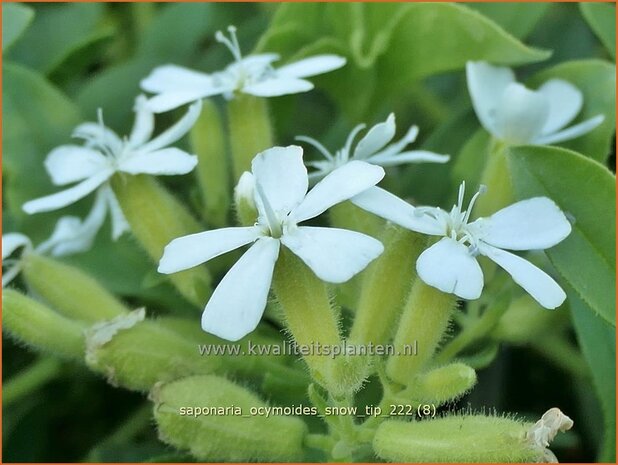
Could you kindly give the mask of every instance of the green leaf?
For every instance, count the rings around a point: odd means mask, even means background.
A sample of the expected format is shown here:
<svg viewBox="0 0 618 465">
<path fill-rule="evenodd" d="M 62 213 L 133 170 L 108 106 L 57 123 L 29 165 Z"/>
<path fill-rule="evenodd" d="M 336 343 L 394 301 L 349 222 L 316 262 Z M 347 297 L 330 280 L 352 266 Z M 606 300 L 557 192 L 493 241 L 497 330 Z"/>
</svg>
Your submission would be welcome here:
<svg viewBox="0 0 618 465">
<path fill-rule="evenodd" d="M 615 130 L 616 109 L 615 104 L 616 74 L 615 65 L 602 60 L 580 60 L 566 62 L 542 71 L 531 79 L 530 84 L 535 87 L 552 78 L 563 79 L 575 85 L 583 94 L 583 109 L 571 125 L 600 114 L 606 115 L 603 123 L 592 131 L 580 137 L 560 144 L 570 149 L 583 154 L 601 162 L 605 162 L 609 155 Z"/>
<path fill-rule="evenodd" d="M 34 17 L 34 12 L 32 8 L 18 3 L 8 3 L 3 6 L 2 17 L 2 51 L 5 52 L 24 32 Z"/>
<path fill-rule="evenodd" d="M 572 232 L 563 242 L 546 251 L 551 262 L 563 278 L 593 312 L 614 326 L 616 306 L 615 297 L 615 177 L 602 165 L 577 153 L 558 148 L 525 146 L 509 149 L 508 155 L 513 183 L 517 197 L 523 199 L 541 195 L 554 200 L 565 213 L 574 219 Z"/>
<path fill-rule="evenodd" d="M 466 3 L 465 5 L 472 9 L 477 11 L 488 17 L 514 36 L 520 39 L 524 38 L 529 35 L 538 23 L 544 16 L 551 5 L 548 3 Z"/>
<path fill-rule="evenodd" d="M 604 420 L 603 442 L 598 460 L 601 462 L 612 463 L 616 461 L 615 452 L 616 422 L 615 418 L 616 406 L 616 352 L 615 329 L 594 314 L 590 307 L 579 298 L 578 294 L 569 287 L 567 288 L 572 316 L 578 341 L 584 356 L 591 370 L 593 383 L 601 404 Z"/>
<path fill-rule="evenodd" d="M 32 25 L 10 51 L 9 58 L 14 61 L 47 74 L 53 71 L 66 60 L 83 48 L 87 47 L 93 42 L 99 41 L 102 37 L 111 35 L 110 29 L 103 27 L 101 21 L 105 6 L 99 3 L 62 3 L 49 5 L 40 5 L 37 9 L 36 15 Z"/>
<path fill-rule="evenodd" d="M 26 215 L 21 208 L 24 202 L 33 198 L 48 194 L 54 190 L 48 176 L 43 167 L 43 160 L 50 149 L 67 141 L 72 130 L 80 121 L 78 109 L 62 93 L 48 83 L 41 75 L 15 64 L 5 62 L 3 72 L 3 160 L 4 186 L 6 190 L 4 215 L 9 215 L 14 221 L 14 227 L 30 236 L 35 243 L 41 240 L 51 232 L 50 219 L 58 218 L 56 214 Z"/>
<path fill-rule="evenodd" d="M 616 13 L 616 8 L 614 4 L 596 3 L 580 3 L 579 7 L 582 14 L 591 28 L 599 39 L 603 44 L 613 59 L 615 60 L 616 56 L 616 25 L 615 21 Z"/>
<path fill-rule="evenodd" d="M 413 82 L 434 74 L 461 69 L 468 60 L 486 60 L 498 64 L 513 65 L 539 61 L 549 57 L 549 52 L 527 47 L 486 17 L 464 6 L 444 3 L 359 3 L 337 4 L 311 3 L 289 3 L 281 6 L 275 15 L 270 27 L 258 44 L 257 51 L 279 52 L 284 58 L 299 58 L 298 50 L 304 49 L 308 53 L 310 45 L 320 41 L 320 53 L 330 52 L 344 54 L 349 60 L 348 64 L 342 69 L 315 80 L 318 86 L 326 88 L 347 113 L 357 118 L 401 95 Z"/>
</svg>

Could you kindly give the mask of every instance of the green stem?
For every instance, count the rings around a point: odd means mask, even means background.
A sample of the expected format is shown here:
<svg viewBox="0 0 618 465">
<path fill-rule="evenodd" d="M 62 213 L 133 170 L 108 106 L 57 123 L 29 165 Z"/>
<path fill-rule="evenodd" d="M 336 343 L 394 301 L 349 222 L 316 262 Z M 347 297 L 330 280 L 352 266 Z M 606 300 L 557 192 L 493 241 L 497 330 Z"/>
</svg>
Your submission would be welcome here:
<svg viewBox="0 0 618 465">
<path fill-rule="evenodd" d="M 514 200 L 513 188 L 510 175 L 506 153 L 507 146 L 500 142 L 492 140 L 489 147 L 489 152 L 484 170 L 481 179 L 481 184 L 487 186 L 487 194 L 479 197 L 475 207 L 475 216 L 480 217 L 486 217 L 509 205 Z"/>
<path fill-rule="evenodd" d="M 2 393 L 2 405 L 4 409 L 24 397 L 35 392 L 43 386 L 57 377 L 61 370 L 61 364 L 57 359 L 44 357 L 40 359 L 5 382 Z"/>
<path fill-rule="evenodd" d="M 101 441 L 90 451 L 83 461 L 86 462 L 98 462 L 105 458 L 97 455 L 100 449 L 111 447 L 117 447 L 121 445 L 129 443 L 134 437 L 149 426 L 152 420 L 152 406 L 148 403 L 138 408 L 125 419 L 123 423 L 118 426 L 113 432 Z"/>
<path fill-rule="evenodd" d="M 191 146 L 198 157 L 199 162 L 196 168 L 196 173 L 202 195 L 204 207 L 204 217 L 209 224 L 216 228 L 222 227 L 227 224 L 227 217 L 231 199 L 230 192 L 230 182 L 229 163 L 226 150 L 225 135 L 220 113 L 217 107 L 211 100 L 204 99 L 201 113 L 190 133 Z"/>
<path fill-rule="evenodd" d="M 273 146 L 273 133 L 266 99 L 245 94 L 238 94 L 228 104 L 228 116 L 230 136 L 230 142 L 233 165 L 234 181 L 238 181 L 242 173 L 251 170 L 251 162 L 255 155 L 264 150 Z"/>
<path fill-rule="evenodd" d="M 408 385 L 423 368 L 432 357 L 447 330 L 451 315 L 457 301 L 454 295 L 444 293 L 426 284 L 418 278 L 412 288 L 404 307 L 402 315 L 394 340 L 394 354 L 387 360 L 387 375 L 393 380 L 403 385 Z M 419 348 L 415 354 L 414 348 Z"/>
<path fill-rule="evenodd" d="M 149 26 L 155 15 L 155 4 L 148 2 L 137 2 L 131 4 L 131 10 L 133 22 L 135 30 L 135 34 L 137 38 L 141 38 Z"/>
<path fill-rule="evenodd" d="M 283 311 L 287 327 L 299 347 L 306 347 L 311 350 L 304 357 L 314 379 L 330 391 L 340 395 L 340 388 L 333 372 L 334 359 L 326 355 L 319 355 L 312 350 L 316 343 L 333 347 L 341 344 L 338 320 L 334 310 L 331 306 L 330 299 L 325 284 L 315 276 L 311 270 L 299 259 L 286 249 L 282 248 L 274 273 L 273 284 L 274 291 Z"/>
<path fill-rule="evenodd" d="M 475 322 L 471 323 L 466 327 L 442 349 L 435 359 L 435 364 L 442 364 L 447 363 L 463 350 L 475 342 L 487 336 L 498 323 L 503 314 L 507 311 L 510 302 L 508 298 L 504 297 L 490 305 L 480 318 Z"/>
</svg>

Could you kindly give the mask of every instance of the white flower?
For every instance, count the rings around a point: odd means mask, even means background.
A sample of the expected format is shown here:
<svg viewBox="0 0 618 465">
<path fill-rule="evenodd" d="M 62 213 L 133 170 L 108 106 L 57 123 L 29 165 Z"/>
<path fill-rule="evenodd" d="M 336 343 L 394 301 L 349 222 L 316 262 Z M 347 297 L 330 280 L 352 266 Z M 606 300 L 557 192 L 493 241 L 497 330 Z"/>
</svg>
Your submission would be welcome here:
<svg viewBox="0 0 618 465">
<path fill-rule="evenodd" d="M 414 142 L 418 134 L 418 127 L 413 125 L 402 139 L 387 146 L 396 134 L 395 115 L 391 113 L 384 122 L 374 125 L 358 143 L 352 152 L 352 145 L 359 132 L 365 128 L 364 124 L 357 125 L 350 133 L 344 146 L 334 154 L 330 153 L 321 143 L 312 138 L 298 135 L 297 140 L 306 142 L 314 146 L 327 160 L 306 163 L 317 170 L 309 175 L 311 179 L 319 179 L 339 167 L 352 160 L 360 160 L 385 167 L 395 166 L 407 163 L 418 163 L 427 162 L 444 163 L 448 161 L 450 157 L 423 150 L 403 151 L 407 145 Z"/>
<path fill-rule="evenodd" d="M 75 186 L 51 195 L 26 202 L 23 206 L 24 211 L 29 214 L 56 210 L 69 205 L 83 198 L 98 188 L 104 192 L 97 198 L 106 204 L 111 216 L 114 240 L 129 228 L 116 198 L 108 183 L 109 179 L 116 173 L 163 175 L 177 175 L 189 173 L 197 165 L 197 157 L 179 149 L 168 146 L 183 137 L 194 124 L 201 111 L 201 102 L 197 102 L 189 108 L 187 114 L 174 125 L 151 140 L 154 127 L 154 115 L 145 105 L 146 98 L 141 94 L 136 100 L 135 110 L 136 118 L 130 137 L 122 139 L 113 131 L 105 127 L 99 113 L 99 123 L 83 123 L 74 130 L 73 137 L 85 140 L 84 146 L 66 145 L 58 147 L 50 152 L 45 161 L 45 166 L 54 184 L 61 185 L 78 182 Z"/>
<path fill-rule="evenodd" d="M 105 220 L 108 200 L 106 198 L 112 190 L 103 188 L 98 191 L 96 200 L 90 213 L 83 221 L 73 216 L 63 216 L 57 222 L 53 232 L 49 238 L 34 248 L 31 241 L 26 235 L 19 233 L 9 233 L 2 236 L 2 254 L 3 268 L 2 287 L 4 287 L 14 279 L 21 271 L 23 264 L 22 259 L 9 259 L 11 255 L 19 249 L 24 248 L 22 256 L 34 250 L 36 253 L 59 257 L 84 252 L 90 249 L 97 233 Z"/>
<path fill-rule="evenodd" d="M 333 71 L 345 65 L 345 58 L 335 55 L 316 55 L 275 69 L 272 64 L 279 59 L 279 55 L 271 53 L 250 55 L 243 59 L 236 36 L 236 28 L 229 26 L 230 38 L 225 37 L 221 30 L 216 33 L 216 40 L 224 44 L 231 52 L 235 61 L 222 71 L 208 74 L 170 64 L 155 68 L 150 75 L 141 81 L 141 86 L 145 91 L 158 94 L 149 100 L 148 105 L 156 113 L 167 111 L 193 101 L 216 95 L 222 95 L 228 99 L 233 98 L 234 94 L 239 92 L 261 97 L 272 97 L 305 92 L 314 88 L 313 84 L 305 78 Z"/>
<path fill-rule="evenodd" d="M 604 121 L 604 115 L 598 115 L 568 128 L 563 129 L 580 112 L 583 102 L 582 94 L 575 86 L 563 80 L 553 79 L 546 82 L 537 90 L 531 90 L 516 81 L 511 69 L 504 67 L 496 67 L 484 62 L 467 62 L 466 69 L 468 87 L 474 109 L 483 127 L 496 138 L 514 144 L 530 144 L 547 145 L 576 138 L 594 129 Z"/>
<path fill-rule="evenodd" d="M 357 232 L 333 228 L 298 226 L 300 222 L 316 217 L 332 206 L 356 195 L 379 182 L 385 174 L 382 168 L 359 161 L 352 162 L 330 174 L 308 192 L 308 175 L 302 159 L 302 149 L 297 146 L 271 148 L 257 155 L 252 162 L 252 175 L 255 183 L 254 198 L 259 215 L 255 226 L 216 229 L 175 239 L 166 247 L 158 269 L 162 273 L 173 273 L 193 267 L 246 244 L 253 244 L 224 277 L 215 290 L 203 313 L 202 326 L 205 331 L 229 340 L 237 340 L 249 333 L 257 326 L 265 307 L 275 265 L 281 244 L 285 246 L 300 258 L 320 279 L 332 283 L 345 282 L 362 270 L 384 250 L 379 241 Z"/>
<path fill-rule="evenodd" d="M 352 199 L 356 205 L 404 227 L 421 233 L 444 237 L 423 252 L 417 260 L 416 268 L 419 276 L 425 283 L 447 293 L 452 293 L 464 299 L 478 299 L 483 288 L 483 274 L 476 257 L 482 255 L 488 257 L 510 274 L 516 283 L 523 288 L 543 307 L 553 309 L 562 304 L 566 297 L 565 293 L 551 277 L 528 261 L 502 249 L 517 250 L 542 250 L 556 245 L 570 234 L 571 226 L 564 214 L 554 202 L 545 197 L 537 197 L 521 201 L 507 207 L 488 217 L 469 222 L 470 213 L 475 201 L 482 191 L 477 192 L 472 199 L 467 210 L 463 210 L 465 183 L 461 184 L 457 205 L 448 212 L 439 208 L 427 207 L 416 208 L 384 190 L 374 187 Z"/>
</svg>

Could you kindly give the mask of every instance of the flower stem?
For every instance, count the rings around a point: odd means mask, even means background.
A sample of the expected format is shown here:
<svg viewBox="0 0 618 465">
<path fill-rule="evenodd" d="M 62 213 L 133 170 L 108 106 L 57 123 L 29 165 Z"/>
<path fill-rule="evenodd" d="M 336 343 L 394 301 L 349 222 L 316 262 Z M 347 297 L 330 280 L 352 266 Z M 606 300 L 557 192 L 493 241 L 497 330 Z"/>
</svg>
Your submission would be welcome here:
<svg viewBox="0 0 618 465">
<path fill-rule="evenodd" d="M 57 359 L 49 357 L 45 357 L 40 359 L 5 382 L 2 393 L 2 406 L 5 408 L 22 398 L 37 391 L 40 387 L 56 378 L 60 372 L 61 368 L 61 364 Z"/>
<path fill-rule="evenodd" d="M 172 240 L 179 237 L 200 231 L 201 227 L 181 203 L 153 178 L 145 175 L 137 176 L 115 176 L 112 180 L 112 186 L 133 233 L 154 261 L 158 262 L 162 255 L 164 247 Z M 201 308 L 208 299 L 211 293 L 211 277 L 207 268 L 203 265 L 191 269 L 170 275 L 171 281 L 178 290 L 188 301 Z"/>
<path fill-rule="evenodd" d="M 444 364 L 451 360 L 464 349 L 473 343 L 488 335 L 497 324 L 502 316 L 508 308 L 510 299 L 504 297 L 491 304 L 479 319 L 468 326 L 445 346 L 435 358 L 436 364 Z"/>
<path fill-rule="evenodd" d="M 500 142 L 492 140 L 489 146 L 487 161 L 481 179 L 481 184 L 487 186 L 487 194 L 479 197 L 475 207 L 475 216 L 480 217 L 487 217 L 510 204 L 513 200 L 514 196 L 506 152 L 507 146 Z"/>
<path fill-rule="evenodd" d="M 323 354 L 316 354 L 317 350 L 313 350 L 317 345 L 333 347 L 341 344 L 338 319 L 332 306 L 326 287 L 301 260 L 286 249 L 282 248 L 275 270 L 273 282 L 274 291 L 284 313 L 286 325 L 299 348 L 306 347 L 310 350 L 304 358 L 314 379 L 332 393 L 339 394 L 341 390 L 333 372 L 333 358 Z"/>
<path fill-rule="evenodd" d="M 224 134 L 224 130 L 219 110 L 211 100 L 204 99 L 201 113 L 190 133 L 191 146 L 198 157 L 199 162 L 196 168 L 196 173 L 202 195 L 204 207 L 204 217 L 210 226 L 217 227 L 224 227 L 227 223 L 227 217 L 231 199 L 230 192 L 229 165 Z"/>
<path fill-rule="evenodd" d="M 454 295 L 444 293 L 426 284 L 418 278 L 414 284 L 406 301 L 394 340 L 394 355 L 389 358 L 387 364 L 387 374 L 393 380 L 404 385 L 409 384 L 433 356 L 448 327 L 452 311 L 456 305 L 456 299 Z M 414 348 L 419 348 L 415 353 Z"/>
<path fill-rule="evenodd" d="M 228 104 L 228 116 L 231 150 L 233 164 L 234 182 L 238 181 L 242 173 L 251 169 L 251 162 L 255 155 L 273 145 L 273 134 L 266 99 L 245 94 L 235 96 Z"/>
</svg>

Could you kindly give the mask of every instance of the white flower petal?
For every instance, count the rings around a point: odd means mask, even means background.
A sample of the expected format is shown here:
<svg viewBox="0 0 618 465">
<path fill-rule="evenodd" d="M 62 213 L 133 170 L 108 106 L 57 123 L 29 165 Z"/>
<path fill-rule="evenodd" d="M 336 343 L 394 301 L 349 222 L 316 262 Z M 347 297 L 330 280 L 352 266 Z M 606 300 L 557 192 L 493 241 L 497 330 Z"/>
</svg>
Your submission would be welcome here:
<svg viewBox="0 0 618 465">
<path fill-rule="evenodd" d="M 153 93 L 161 93 L 173 91 L 180 89 L 203 89 L 213 87 L 213 80 L 210 75 L 172 64 L 168 64 L 156 67 L 146 78 L 141 80 L 140 85 L 143 90 Z"/>
<path fill-rule="evenodd" d="M 115 153 L 121 151 L 123 143 L 120 137 L 112 130 L 98 123 L 88 122 L 81 124 L 75 128 L 72 134 L 72 137 L 82 139 L 86 141 L 90 144 L 97 143 L 99 146 L 104 145 L 110 148 Z"/>
<path fill-rule="evenodd" d="M 129 139 L 130 146 L 137 147 L 149 140 L 152 135 L 154 128 L 154 115 L 147 105 L 147 98 L 143 95 L 139 95 L 136 99 L 134 107 L 135 117 L 135 121 Z"/>
<path fill-rule="evenodd" d="M 264 237 L 257 241 L 238 261 L 222 279 L 205 308 L 202 318 L 202 327 L 205 331 L 230 341 L 237 341 L 255 329 L 258 324 L 265 309 L 275 264 L 278 257 L 280 244 L 278 240 Z"/>
<path fill-rule="evenodd" d="M 201 112 L 202 106 L 201 100 L 198 100 L 190 106 L 186 114 L 177 122 L 169 128 L 147 143 L 141 146 L 140 150 L 145 152 L 157 150 L 166 147 L 182 138 L 185 134 L 189 132 L 199 117 Z"/>
<path fill-rule="evenodd" d="M 50 211 L 62 208 L 75 202 L 86 196 L 102 184 L 113 175 L 114 171 L 109 169 L 97 174 L 66 190 L 44 197 L 26 202 L 22 207 L 26 213 L 31 214 Z"/>
<path fill-rule="evenodd" d="M 109 209 L 112 229 L 112 239 L 115 241 L 124 233 L 130 230 L 130 226 L 124 214 L 117 198 L 115 194 L 109 185 L 106 185 L 101 188 L 106 197 L 107 205 Z"/>
<path fill-rule="evenodd" d="M 372 187 L 351 199 L 352 203 L 361 208 L 407 229 L 425 234 L 436 235 L 441 235 L 445 233 L 443 229 L 437 222 L 427 215 L 421 214 L 413 206 L 396 196 L 378 187 Z"/>
<path fill-rule="evenodd" d="M 364 269 L 369 263 L 380 255 L 384 249 L 380 241 L 361 233 L 342 229 L 317 227 L 299 227 L 291 231 L 285 232 L 280 241 L 302 260 L 321 280 L 332 283 L 342 283 L 347 281 Z"/>
<path fill-rule="evenodd" d="M 19 233 L 8 233 L 2 235 L 2 256 L 1 254 L 3 260 L 7 258 L 16 251 L 19 247 L 31 247 L 31 242 L 29 238 L 23 234 Z"/>
<path fill-rule="evenodd" d="M 496 136 L 506 141 L 517 144 L 531 143 L 541 132 L 549 115 L 549 102 L 546 96 L 538 92 L 529 90 L 519 83 L 511 83 L 506 88 L 498 104 L 499 108 L 496 117 Z"/>
<path fill-rule="evenodd" d="M 161 113 L 175 109 L 188 103 L 199 101 L 205 98 L 225 93 L 227 89 L 220 87 L 209 87 L 211 88 L 195 89 L 187 89 L 170 91 L 161 93 L 149 99 L 146 104 L 149 109 L 155 113 Z"/>
<path fill-rule="evenodd" d="M 552 144 L 569 140 L 576 138 L 591 131 L 600 125 L 604 120 L 604 115 L 598 115 L 575 125 L 553 134 L 550 134 L 538 137 L 534 141 L 534 143 L 540 145 L 545 145 Z"/>
<path fill-rule="evenodd" d="M 384 171 L 381 167 L 357 160 L 353 160 L 338 168 L 327 175 L 310 190 L 303 201 L 290 214 L 298 222 L 316 217 L 334 205 L 349 199 L 374 186 L 384 177 Z"/>
<path fill-rule="evenodd" d="M 466 65 L 467 84 L 474 109 L 483 127 L 489 132 L 496 135 L 496 122 L 495 120 L 500 99 L 505 89 L 510 83 L 515 82 L 515 78 L 511 69 L 504 67 L 496 67 L 484 62 L 473 62 L 469 61 Z"/>
<path fill-rule="evenodd" d="M 543 271 L 526 260 L 509 252 L 483 244 L 480 249 L 481 253 L 491 259 L 510 274 L 515 282 L 523 288 L 542 306 L 549 309 L 553 309 L 561 305 L 566 298 L 566 294 L 558 284 L 548 275 Z"/>
<path fill-rule="evenodd" d="M 199 265 L 227 252 L 231 251 L 256 240 L 259 236 L 259 231 L 253 227 L 236 227 L 217 229 L 189 235 L 174 239 L 166 246 L 159 264 L 158 272 L 168 274 L 178 272 Z"/>
<path fill-rule="evenodd" d="M 451 157 L 448 155 L 437 154 L 433 152 L 421 150 L 416 151 L 410 151 L 392 155 L 383 155 L 379 154 L 375 156 L 369 157 L 366 161 L 370 163 L 379 165 L 385 167 L 397 166 L 402 164 L 413 163 L 447 163 Z"/>
<path fill-rule="evenodd" d="M 283 76 L 281 77 L 276 76 L 272 78 L 268 78 L 258 82 L 245 85 L 242 89 L 242 92 L 256 96 L 263 97 L 273 97 L 298 93 L 306 92 L 313 89 L 314 85 L 310 82 L 306 80 Z"/>
<path fill-rule="evenodd" d="M 125 172 L 131 174 L 172 175 L 178 175 L 185 174 L 193 170 L 198 162 L 197 156 L 189 154 L 177 148 L 167 148 L 150 152 L 139 152 L 133 153 L 119 160 L 118 165 L 119 171 Z"/>
<path fill-rule="evenodd" d="M 567 237 L 571 231 L 571 225 L 564 214 L 554 202 L 546 197 L 537 197 L 515 203 L 497 212 L 488 218 L 477 220 L 473 225 L 480 224 L 482 229 L 481 240 L 495 247 L 516 250 L 536 250 L 549 248 L 557 244 Z"/>
<path fill-rule="evenodd" d="M 573 85 L 566 81 L 558 79 L 553 79 L 544 83 L 537 91 L 545 96 L 549 102 L 549 116 L 542 130 L 541 134 L 550 134 L 560 129 L 573 120 L 582 108 L 583 98 L 581 91 Z"/>
<path fill-rule="evenodd" d="M 374 154 L 384 147 L 393 139 L 396 129 L 394 113 L 391 113 L 384 122 L 374 125 L 358 143 L 354 151 L 353 158 L 363 160 Z"/>
<path fill-rule="evenodd" d="M 97 191 L 96 197 L 90 212 L 84 221 L 79 218 L 72 216 L 64 216 L 59 219 L 50 238 L 37 246 L 36 251 L 40 253 L 49 253 L 53 256 L 64 256 L 84 252 L 90 249 L 98 232 L 104 223 L 107 212 L 107 196 L 106 191 L 112 191 L 108 185 L 105 185 Z"/>
<path fill-rule="evenodd" d="M 298 61 L 281 67 L 275 71 L 281 76 L 298 78 L 309 77 L 332 71 L 343 67 L 346 63 L 346 59 L 342 56 L 326 54 L 328 55 L 320 55 L 307 58 Z"/>
<path fill-rule="evenodd" d="M 452 293 L 464 299 L 473 300 L 480 297 L 483 287 L 483 276 L 481 268 L 477 261 L 469 252 L 466 246 L 450 238 L 444 238 L 423 252 L 417 260 L 416 267 L 419 277 L 427 284 L 447 293 Z"/>
<path fill-rule="evenodd" d="M 255 183 L 259 184 L 268 201 L 275 212 L 287 214 L 303 200 L 308 188 L 308 181 L 307 170 L 303 163 L 303 148 L 292 145 L 285 147 L 274 147 L 257 154 L 252 161 L 252 171 Z M 257 202 L 261 207 L 261 199 L 257 196 Z"/>
<path fill-rule="evenodd" d="M 92 176 L 101 171 L 109 168 L 109 164 L 105 156 L 98 151 L 85 147 L 70 145 L 63 145 L 52 150 L 46 158 L 44 164 L 47 171 L 55 185 L 63 185 L 83 180 Z"/>
</svg>

